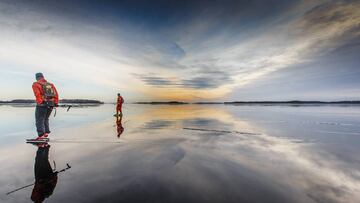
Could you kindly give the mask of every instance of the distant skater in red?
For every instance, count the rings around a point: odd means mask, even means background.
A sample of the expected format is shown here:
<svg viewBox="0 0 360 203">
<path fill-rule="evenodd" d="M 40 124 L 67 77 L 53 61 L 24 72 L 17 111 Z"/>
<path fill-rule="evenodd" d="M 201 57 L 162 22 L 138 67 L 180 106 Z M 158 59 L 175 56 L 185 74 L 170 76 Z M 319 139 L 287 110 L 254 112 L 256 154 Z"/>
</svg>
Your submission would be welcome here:
<svg viewBox="0 0 360 203">
<path fill-rule="evenodd" d="M 118 95 L 116 109 L 116 115 L 118 116 L 122 116 L 122 104 L 124 103 L 124 99 L 123 98 L 120 94 L 119 92 Z"/>
</svg>

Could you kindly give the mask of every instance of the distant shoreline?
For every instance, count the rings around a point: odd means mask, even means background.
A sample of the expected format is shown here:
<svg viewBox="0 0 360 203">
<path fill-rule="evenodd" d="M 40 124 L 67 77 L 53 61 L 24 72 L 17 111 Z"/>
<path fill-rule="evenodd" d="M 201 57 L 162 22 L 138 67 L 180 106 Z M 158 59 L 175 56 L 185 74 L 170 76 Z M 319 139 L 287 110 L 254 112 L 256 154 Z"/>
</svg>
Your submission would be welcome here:
<svg viewBox="0 0 360 203">
<path fill-rule="evenodd" d="M 143 104 L 158 105 L 178 105 L 189 104 L 191 103 L 178 101 L 173 101 L 161 102 L 154 101 L 150 102 L 134 102 L 134 104 Z"/>
<path fill-rule="evenodd" d="M 300 101 L 294 100 L 296 101 L 243 101 L 221 102 L 190 102 L 174 101 L 156 102 L 158 101 L 144 102 L 135 102 L 132 104 L 137 104 L 156 105 L 187 105 L 191 104 L 202 105 L 290 105 L 294 106 L 299 105 L 360 105 L 360 101 L 356 100 L 357 101 Z"/>
<path fill-rule="evenodd" d="M 88 104 L 97 105 L 104 104 L 104 102 L 96 100 L 84 99 L 63 99 L 58 101 L 60 102 L 58 103 L 63 104 L 79 104 L 90 105 Z M 25 99 L 14 99 L 16 100 L 4 101 L 0 101 L 0 104 L 35 104 L 35 100 Z"/>
<path fill-rule="evenodd" d="M 267 106 L 276 105 L 289 105 L 293 106 L 308 105 L 360 105 L 360 100 L 348 101 L 308 101 L 293 100 L 289 101 L 242 101 L 220 102 L 194 102 L 172 101 L 160 101 L 138 102 L 133 102 L 129 104 L 155 105 L 236 105 L 263 105 Z M 59 101 L 59 104 L 66 104 L 89 105 L 97 105 L 106 104 L 103 102 L 98 100 L 82 99 L 63 99 Z M 35 104 L 35 100 L 23 99 L 14 99 L 16 100 L 4 101 L 0 101 L 0 105 L 7 105 L 5 104 L 14 105 Z"/>
</svg>

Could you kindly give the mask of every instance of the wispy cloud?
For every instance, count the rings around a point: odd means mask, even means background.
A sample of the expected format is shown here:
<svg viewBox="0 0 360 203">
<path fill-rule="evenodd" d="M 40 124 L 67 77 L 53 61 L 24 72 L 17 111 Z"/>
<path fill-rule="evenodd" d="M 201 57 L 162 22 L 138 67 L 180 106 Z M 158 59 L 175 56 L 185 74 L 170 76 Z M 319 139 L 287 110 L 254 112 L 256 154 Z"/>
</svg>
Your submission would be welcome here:
<svg viewBox="0 0 360 203">
<path fill-rule="evenodd" d="M 209 67 L 208 71 L 204 72 L 204 69 L 190 75 L 186 79 L 182 79 L 175 77 L 163 77 L 157 76 L 153 73 L 145 74 L 138 74 L 134 73 L 133 75 L 138 78 L 146 84 L 156 87 L 163 88 L 170 88 L 168 87 L 177 88 L 181 88 L 204 89 L 210 89 L 219 87 L 222 85 L 232 83 L 232 80 L 230 74 L 226 72 L 218 70 L 212 70 Z"/>
<path fill-rule="evenodd" d="M 310 60 L 316 59 L 316 56 L 329 52 L 344 43 L 359 36 L 359 30 L 358 23 L 360 20 L 358 11 L 360 7 L 359 3 L 355 1 L 345 1 L 341 2 L 331 2 L 323 4 L 310 8 L 298 17 L 288 22 L 282 24 L 278 24 L 261 35 L 255 36 L 245 42 L 217 50 L 212 50 L 208 55 L 200 54 L 201 61 L 211 61 L 215 58 L 217 59 L 213 64 L 209 63 L 208 66 L 217 67 L 222 70 L 232 74 L 232 79 L 235 81 L 224 86 L 228 89 L 224 93 L 230 92 L 232 88 L 253 83 L 265 76 L 273 72 Z M 195 56 L 186 62 L 196 64 L 195 60 L 200 60 Z"/>
<path fill-rule="evenodd" d="M 79 82 L 100 87 L 105 90 L 98 94 L 110 99 L 115 92 L 122 91 L 135 99 L 218 99 L 227 95 L 237 89 L 260 81 L 275 72 L 306 62 L 315 60 L 319 57 L 351 42 L 359 37 L 360 5 L 358 1 L 344 1 L 299 2 L 281 1 L 270 6 L 266 3 L 240 2 L 229 5 L 213 3 L 205 6 L 201 3 L 195 3 L 190 7 L 182 5 L 172 8 L 174 15 L 170 12 L 160 13 L 159 16 L 167 16 L 169 20 L 155 18 L 152 13 L 143 13 L 154 18 L 117 16 L 116 12 L 100 17 L 90 16 L 91 22 L 83 16 L 94 11 L 87 7 L 66 9 L 64 13 L 56 12 L 52 13 L 51 5 L 40 7 L 27 3 L 16 4 L 9 2 L 0 2 L 0 44 L 1 70 L 6 71 L 15 66 L 15 70 L 30 74 L 41 70 L 64 82 Z M 70 89 L 66 89 L 66 94 L 76 94 Z M 78 9 L 89 9 L 92 11 L 84 11 Z"/>
</svg>

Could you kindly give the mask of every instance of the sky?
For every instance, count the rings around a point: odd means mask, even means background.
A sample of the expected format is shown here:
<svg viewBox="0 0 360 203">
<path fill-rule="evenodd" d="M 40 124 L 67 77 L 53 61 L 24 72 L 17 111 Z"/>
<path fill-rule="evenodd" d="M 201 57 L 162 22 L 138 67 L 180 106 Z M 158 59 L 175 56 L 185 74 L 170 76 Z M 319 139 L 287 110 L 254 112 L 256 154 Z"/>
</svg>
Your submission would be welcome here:
<svg viewBox="0 0 360 203">
<path fill-rule="evenodd" d="M 360 100 L 360 1 L 332 0 L 276 0 L 172 1 L 123 1 L 69 0 L 55 1 L 32 0 L 28 1 L 8 0 L 0 0 L 0 100 L 21 99 L 33 98 L 31 87 L 36 72 L 42 72 L 47 80 L 55 84 L 61 98 L 97 99 L 108 102 L 115 101 L 119 91 L 127 101 L 166 101 L 171 100 L 194 101 L 313 100 Z"/>
</svg>

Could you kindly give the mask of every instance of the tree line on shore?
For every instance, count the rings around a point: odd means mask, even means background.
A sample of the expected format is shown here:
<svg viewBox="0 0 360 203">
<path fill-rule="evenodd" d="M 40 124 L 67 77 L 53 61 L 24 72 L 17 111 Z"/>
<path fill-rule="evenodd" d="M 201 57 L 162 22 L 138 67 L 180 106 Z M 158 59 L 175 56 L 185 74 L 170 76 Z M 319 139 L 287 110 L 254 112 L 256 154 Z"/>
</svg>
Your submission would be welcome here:
<svg viewBox="0 0 360 203">
<path fill-rule="evenodd" d="M 104 102 L 98 100 L 82 99 L 62 99 L 58 101 L 60 102 L 58 103 L 67 104 L 100 104 L 104 104 Z M 13 99 L 15 100 L 5 101 L 0 101 L 0 104 L 31 104 L 35 103 L 35 100 L 27 99 Z"/>
<path fill-rule="evenodd" d="M 237 105 L 292 105 L 317 105 L 336 104 L 340 104 L 338 105 L 345 104 L 343 105 L 352 104 L 360 104 L 360 100 L 355 100 L 333 101 L 308 101 L 294 100 L 289 101 L 242 101 L 220 102 L 205 101 L 201 102 L 194 102 L 172 101 L 154 101 L 138 102 L 134 102 L 134 104 L 138 104 L 161 105 L 176 105 L 197 104 L 201 105 L 204 104 L 214 104 Z M 58 103 L 67 104 L 104 104 L 104 102 L 98 100 L 84 99 L 61 99 Z M 35 103 L 35 100 L 27 99 L 16 99 L 8 101 L 1 101 L 0 99 L 0 104 L 31 104 Z"/>
</svg>

